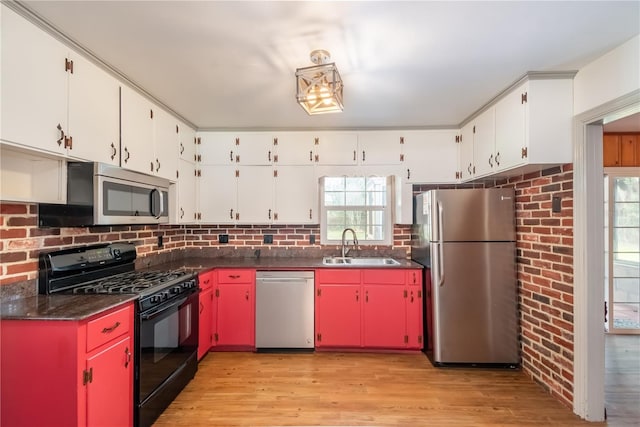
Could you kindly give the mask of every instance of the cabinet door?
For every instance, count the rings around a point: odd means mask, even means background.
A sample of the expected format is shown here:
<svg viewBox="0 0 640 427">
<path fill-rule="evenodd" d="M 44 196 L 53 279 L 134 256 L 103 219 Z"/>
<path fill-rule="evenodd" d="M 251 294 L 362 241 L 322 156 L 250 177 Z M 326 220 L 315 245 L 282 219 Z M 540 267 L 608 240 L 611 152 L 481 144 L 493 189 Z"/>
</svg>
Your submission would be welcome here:
<svg viewBox="0 0 640 427">
<path fill-rule="evenodd" d="M 170 114 L 158 107 L 154 107 L 154 143 L 155 155 L 153 159 L 154 174 L 176 182 L 176 174 L 178 167 L 178 158 L 179 154 L 178 141 L 178 133 L 179 129 L 177 120 Z"/>
<path fill-rule="evenodd" d="M 274 204 L 275 208 L 274 223 L 289 224 L 318 224 L 318 182 L 315 176 L 315 172 L 313 166 L 284 166 L 274 166 L 275 184 Z"/>
<path fill-rule="evenodd" d="M 69 132 L 72 138 L 72 144 L 69 150 L 69 155 L 80 159 L 101 162 L 116 165 L 120 165 L 120 86 L 117 80 L 99 67 L 75 53 L 72 57 L 74 73 L 69 75 L 69 104 L 68 108 L 69 120 Z"/>
<path fill-rule="evenodd" d="M 333 284 L 331 285 L 318 285 L 316 291 L 316 347 L 361 347 L 361 292 L 360 285 L 345 285 Z"/>
<path fill-rule="evenodd" d="M 201 221 L 205 223 L 222 224 L 234 223 L 237 210 L 237 179 L 235 176 L 236 166 L 219 166 L 203 165 L 200 171 L 201 176 L 198 179 L 198 198 L 199 210 L 201 214 Z"/>
<path fill-rule="evenodd" d="M 210 350 L 213 336 L 212 327 L 212 316 L 213 294 L 213 290 L 210 285 L 207 289 L 202 291 L 199 296 L 199 334 L 198 359 L 200 359 Z"/>
<path fill-rule="evenodd" d="M 273 140 L 270 133 L 262 133 L 245 132 L 236 134 L 236 138 L 238 142 L 237 149 L 238 153 L 237 162 L 242 165 L 271 165 L 273 158 Z"/>
<path fill-rule="evenodd" d="M 133 350 L 131 337 L 127 336 L 104 350 L 87 359 L 86 370 L 91 372 L 92 380 L 87 383 L 87 426 L 131 426 L 133 418 Z"/>
<path fill-rule="evenodd" d="M 603 134 L 603 166 L 607 167 L 611 167 L 620 166 L 620 135 L 614 134 Z"/>
<path fill-rule="evenodd" d="M 254 318 L 255 314 L 254 292 L 255 284 L 228 284 L 218 283 L 217 302 L 217 346 L 255 346 L 255 340 L 254 336 L 255 324 Z"/>
<path fill-rule="evenodd" d="M 357 165 L 357 145 L 358 139 L 356 133 L 324 132 L 318 132 L 315 137 L 317 141 L 314 152 L 314 159 L 320 165 Z"/>
<path fill-rule="evenodd" d="M 362 165 L 396 165 L 400 164 L 401 146 L 401 136 L 399 132 L 393 131 L 371 131 L 369 132 L 360 132 L 358 135 L 358 154 L 357 152 L 358 162 Z"/>
<path fill-rule="evenodd" d="M 198 146 L 202 165 L 231 165 L 236 164 L 236 160 L 239 155 L 238 147 L 236 144 L 236 136 L 234 133 L 222 132 L 201 132 L 196 135 L 200 140 Z"/>
<path fill-rule="evenodd" d="M 476 176 L 480 176 L 489 174 L 495 172 L 495 108 L 491 107 L 480 115 L 474 121 L 474 165 L 476 169 Z"/>
<path fill-rule="evenodd" d="M 66 152 L 59 127 L 68 134 L 67 118 L 68 74 L 65 70 L 65 58 L 68 58 L 68 49 L 56 40 L 6 7 L 2 7 L 1 21 L 2 41 L 2 50 L 1 73 L 2 79 L 1 102 L 2 108 L 0 132 L 2 140 L 62 155 Z"/>
<path fill-rule="evenodd" d="M 273 170 L 271 166 L 239 166 L 237 179 L 238 199 L 236 220 L 240 223 L 247 224 L 267 224 L 273 221 Z"/>
<path fill-rule="evenodd" d="M 393 348 L 405 348 L 406 323 L 404 286 L 396 284 L 386 285 L 370 285 L 364 284 L 363 322 L 362 339 L 364 347 Z"/>
<path fill-rule="evenodd" d="M 495 138 L 494 169 L 500 170 L 518 165 L 524 163 L 522 155 L 522 149 L 526 147 L 526 110 L 522 95 L 528 91 L 528 83 L 525 83 L 512 91 L 496 104 L 495 109 Z"/>
<path fill-rule="evenodd" d="M 407 132 L 402 134 L 404 143 L 401 145 L 404 159 L 402 168 L 407 169 L 405 176 L 410 183 L 453 183 L 456 179 L 456 172 L 458 168 L 458 145 L 454 141 L 458 130 L 432 130 L 434 131 Z"/>
<path fill-rule="evenodd" d="M 178 223 L 191 223 L 195 222 L 197 218 L 196 214 L 197 210 L 196 205 L 196 186 L 197 182 L 195 165 L 193 163 L 183 160 L 179 160 L 179 169 L 177 187 L 178 202 L 176 216 Z"/>
<path fill-rule="evenodd" d="M 471 179 L 475 176 L 474 155 L 474 146 L 473 123 L 472 121 L 462 128 L 461 135 L 461 140 L 459 144 L 459 168 L 462 173 L 462 180 L 467 180 Z"/>
<path fill-rule="evenodd" d="M 315 149 L 314 140 L 314 133 L 308 132 L 280 132 L 274 138 L 274 144 L 276 158 L 274 158 L 274 166 L 281 165 L 312 165 L 314 162 L 313 153 Z"/>
<path fill-rule="evenodd" d="M 421 286 L 409 286 L 406 288 L 407 294 L 406 301 L 406 327 L 407 337 L 406 347 L 410 349 L 423 349 L 423 294 Z"/>
<path fill-rule="evenodd" d="M 197 162 L 196 154 L 196 150 L 197 145 L 196 142 L 196 134 L 195 130 L 178 120 L 178 150 L 180 159 L 192 162 Z"/>
<path fill-rule="evenodd" d="M 621 135 L 620 142 L 620 165 L 624 167 L 627 166 L 640 166 L 640 160 L 636 156 L 638 140 L 638 135 L 625 134 Z"/>
<path fill-rule="evenodd" d="M 150 101 L 127 86 L 121 86 L 121 166 L 136 171 L 149 174 L 152 173 L 155 168 L 153 164 L 154 156 L 154 135 L 153 112 L 154 106 Z"/>
</svg>

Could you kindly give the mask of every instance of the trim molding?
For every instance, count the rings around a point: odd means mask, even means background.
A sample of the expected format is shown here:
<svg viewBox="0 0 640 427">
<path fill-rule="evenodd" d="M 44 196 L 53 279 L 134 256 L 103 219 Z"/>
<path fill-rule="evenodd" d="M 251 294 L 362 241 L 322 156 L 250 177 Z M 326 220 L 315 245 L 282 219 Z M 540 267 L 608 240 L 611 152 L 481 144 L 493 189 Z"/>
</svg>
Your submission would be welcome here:
<svg viewBox="0 0 640 427">
<path fill-rule="evenodd" d="M 589 421 L 604 421 L 604 320 L 604 237 L 603 233 L 604 223 L 603 202 L 604 204 L 602 152 L 602 123 L 613 117 L 620 118 L 634 113 L 640 110 L 640 89 L 576 116 L 574 120 L 574 400 L 573 409 L 576 414 Z"/>
</svg>

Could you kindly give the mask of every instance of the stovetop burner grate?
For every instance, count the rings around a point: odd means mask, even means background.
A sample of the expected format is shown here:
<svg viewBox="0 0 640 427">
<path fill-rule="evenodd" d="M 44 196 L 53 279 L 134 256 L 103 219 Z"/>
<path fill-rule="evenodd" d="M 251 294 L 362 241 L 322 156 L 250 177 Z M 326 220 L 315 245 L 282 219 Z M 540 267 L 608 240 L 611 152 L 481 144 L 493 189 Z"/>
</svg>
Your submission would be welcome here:
<svg viewBox="0 0 640 427">
<path fill-rule="evenodd" d="M 151 288 L 179 280 L 189 273 L 179 270 L 173 271 L 150 271 L 146 272 L 134 271 L 112 276 L 85 284 L 81 284 L 72 290 L 74 294 L 139 294 Z"/>
</svg>

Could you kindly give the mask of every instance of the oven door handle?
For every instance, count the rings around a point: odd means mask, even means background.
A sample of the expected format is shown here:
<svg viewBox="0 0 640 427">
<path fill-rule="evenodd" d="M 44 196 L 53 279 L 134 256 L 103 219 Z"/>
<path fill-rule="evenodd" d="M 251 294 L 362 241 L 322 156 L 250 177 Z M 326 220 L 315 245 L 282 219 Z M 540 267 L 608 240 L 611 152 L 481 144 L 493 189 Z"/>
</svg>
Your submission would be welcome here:
<svg viewBox="0 0 640 427">
<path fill-rule="evenodd" d="M 175 307 L 181 305 L 188 300 L 189 296 L 186 297 L 176 301 L 169 305 L 163 308 L 153 311 L 149 313 L 141 314 L 141 319 L 144 320 L 150 320 L 156 317 L 162 313 Z"/>
</svg>

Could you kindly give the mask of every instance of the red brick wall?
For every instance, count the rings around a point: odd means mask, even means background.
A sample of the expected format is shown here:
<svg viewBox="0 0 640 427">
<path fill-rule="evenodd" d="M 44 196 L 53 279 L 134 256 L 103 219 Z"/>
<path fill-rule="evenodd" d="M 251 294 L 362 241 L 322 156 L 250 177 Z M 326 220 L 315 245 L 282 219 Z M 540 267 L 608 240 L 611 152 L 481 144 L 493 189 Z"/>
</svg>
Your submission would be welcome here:
<svg viewBox="0 0 640 427">
<path fill-rule="evenodd" d="M 516 187 L 516 199 L 518 275 L 522 350 L 522 365 L 524 372 L 570 408 L 573 402 L 573 362 L 574 348 L 573 301 L 573 166 L 569 164 L 564 166 L 509 179 L 505 182 L 497 183 L 499 187 Z M 559 213 L 552 212 L 552 197 L 561 197 L 561 209 Z"/>
<path fill-rule="evenodd" d="M 165 225 L 127 226 L 107 226 L 76 228 L 37 228 L 37 206 L 33 204 L 9 203 L 1 203 L 0 208 L 0 285 L 36 279 L 38 267 L 38 253 L 43 250 L 51 251 L 67 247 L 105 242 L 128 241 L 135 243 L 139 257 L 162 254 L 178 249 L 193 248 L 215 248 L 222 249 L 214 255 L 243 256 L 248 250 L 265 249 L 263 256 L 269 256 L 268 250 L 273 250 L 272 254 L 282 254 L 284 250 L 298 255 L 302 249 L 315 249 L 302 255 L 317 256 L 324 253 L 336 255 L 337 247 L 320 245 L 319 225 L 294 225 L 236 226 L 214 225 L 173 226 Z M 394 250 L 395 256 L 407 256 L 409 252 L 411 225 L 395 225 L 394 230 L 394 246 L 379 249 Z M 229 234 L 229 244 L 220 244 L 217 237 L 221 234 Z M 264 244 L 262 237 L 266 234 L 273 235 L 273 244 Z M 157 235 L 163 235 L 163 248 L 157 248 Z M 309 243 L 309 235 L 314 235 L 316 240 L 314 244 Z"/>
<path fill-rule="evenodd" d="M 125 241 L 135 242 L 138 256 L 165 253 L 185 246 L 184 230 L 178 226 L 157 225 L 109 226 L 74 228 L 37 228 L 37 206 L 33 204 L 9 203 L 2 202 L 0 208 L 0 285 L 36 279 L 38 267 L 38 253 L 43 250 L 56 250 L 68 247 L 106 242 Z M 163 248 L 157 248 L 157 235 L 163 235 Z"/>
</svg>

